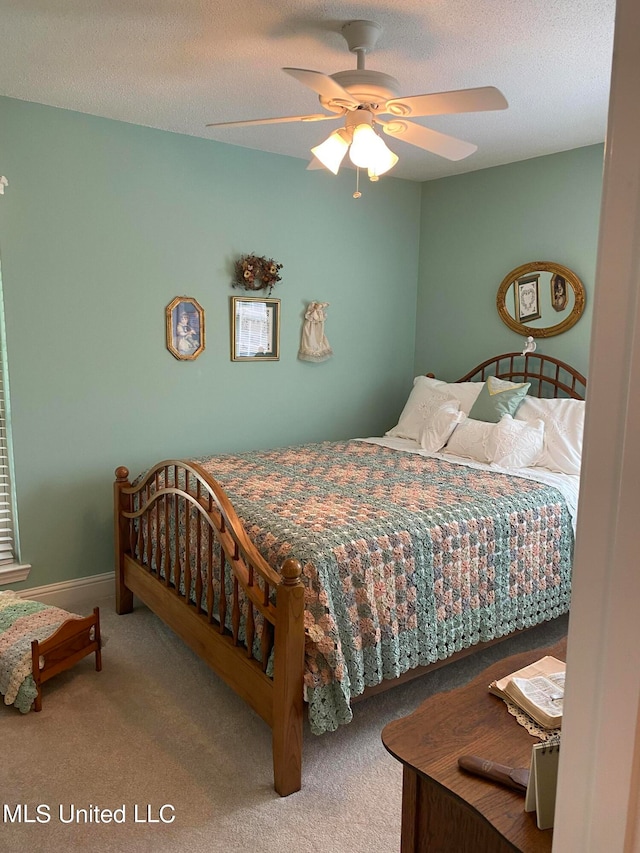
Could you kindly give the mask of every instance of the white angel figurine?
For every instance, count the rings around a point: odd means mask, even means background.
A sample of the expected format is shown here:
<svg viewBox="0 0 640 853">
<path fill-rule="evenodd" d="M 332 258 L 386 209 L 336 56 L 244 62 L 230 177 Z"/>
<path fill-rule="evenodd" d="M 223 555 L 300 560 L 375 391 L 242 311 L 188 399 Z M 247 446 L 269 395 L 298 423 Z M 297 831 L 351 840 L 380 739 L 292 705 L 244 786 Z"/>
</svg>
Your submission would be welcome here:
<svg viewBox="0 0 640 853">
<path fill-rule="evenodd" d="M 1 176 L 0 177 L 0 194 L 4 194 L 5 187 L 8 186 L 8 182 L 7 178 L 3 175 Z"/>
<path fill-rule="evenodd" d="M 304 320 L 301 341 L 298 356 L 301 360 L 316 362 L 323 362 L 332 356 L 333 352 L 324 333 L 324 325 L 326 317 L 325 310 L 330 303 L 324 302 L 311 302 L 308 306 Z"/>
<path fill-rule="evenodd" d="M 522 353 L 523 356 L 529 353 L 533 353 L 536 349 L 537 344 L 532 336 L 527 336 L 525 344 Z"/>
</svg>

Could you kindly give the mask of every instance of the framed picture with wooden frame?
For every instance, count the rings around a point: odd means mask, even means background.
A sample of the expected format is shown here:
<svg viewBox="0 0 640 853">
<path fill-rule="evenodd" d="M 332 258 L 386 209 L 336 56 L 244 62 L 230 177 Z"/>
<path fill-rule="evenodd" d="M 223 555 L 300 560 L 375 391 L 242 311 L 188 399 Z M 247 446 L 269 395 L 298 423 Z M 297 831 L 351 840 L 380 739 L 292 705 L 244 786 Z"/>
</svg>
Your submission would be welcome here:
<svg viewBox="0 0 640 853">
<path fill-rule="evenodd" d="M 280 299 L 247 297 L 231 297 L 231 361 L 270 361 L 279 360 L 280 332 Z"/>
<path fill-rule="evenodd" d="M 177 360 L 194 360 L 202 353 L 205 347 L 205 333 L 204 310 L 193 297 L 179 296 L 174 298 L 165 310 L 166 320 L 166 345 L 168 350 Z"/>
<path fill-rule="evenodd" d="M 539 273 L 534 275 L 524 276 L 515 281 L 515 314 L 517 322 L 522 323 L 541 318 L 539 291 Z"/>
</svg>

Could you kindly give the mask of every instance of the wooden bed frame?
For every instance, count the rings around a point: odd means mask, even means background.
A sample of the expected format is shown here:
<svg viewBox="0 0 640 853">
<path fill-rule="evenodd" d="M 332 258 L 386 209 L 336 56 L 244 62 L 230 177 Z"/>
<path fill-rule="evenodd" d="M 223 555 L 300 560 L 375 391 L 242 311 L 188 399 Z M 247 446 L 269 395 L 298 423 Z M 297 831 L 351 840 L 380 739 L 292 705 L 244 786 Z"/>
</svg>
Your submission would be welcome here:
<svg viewBox="0 0 640 853">
<path fill-rule="evenodd" d="M 116 610 L 121 615 L 132 611 L 134 594 L 173 630 L 271 726 L 275 790 L 283 797 L 301 788 L 302 753 L 304 650 L 304 593 L 300 562 L 287 558 L 278 572 L 269 565 L 253 545 L 222 487 L 196 463 L 180 460 L 166 460 L 154 466 L 132 487 L 127 468 L 118 467 L 114 486 L 116 583 Z M 586 379 L 567 364 L 543 355 L 508 353 L 486 361 L 458 381 L 481 380 L 490 374 L 506 379 L 537 383 L 537 396 L 583 398 Z M 181 562 L 178 547 L 163 550 L 162 530 L 178 524 L 180 510 L 188 506 L 193 523 L 185 525 L 185 559 Z M 201 570 L 211 556 L 215 537 L 221 545 L 221 573 L 227 582 L 214 587 L 211 574 Z M 452 656 L 446 663 L 491 644 L 486 642 Z M 245 602 L 246 630 L 241 629 L 241 598 Z M 267 661 L 273 659 L 273 675 L 266 675 Z M 426 673 L 444 662 L 419 668 Z M 196 605 L 188 593 L 194 583 Z M 397 685 L 401 679 L 387 681 L 384 687 Z M 259 661 L 253 650 L 259 647 Z M 223 627 L 231 621 L 232 630 Z M 378 693 L 382 685 L 370 690 Z"/>
<path fill-rule="evenodd" d="M 531 396 L 549 398 L 566 397 L 583 400 L 586 393 L 586 378 L 575 369 L 564 362 L 549 356 L 529 352 L 524 356 L 518 353 L 507 353 L 487 360 L 457 381 L 483 381 L 488 376 L 519 382 L 531 382 Z"/>
<path fill-rule="evenodd" d="M 42 685 L 52 677 L 73 666 L 87 655 L 95 653 L 95 667 L 97 672 L 102 670 L 99 608 L 95 607 L 92 615 L 82 618 L 69 618 L 46 640 L 33 640 L 31 644 L 32 658 L 32 674 L 37 690 L 37 695 L 33 705 L 34 711 L 39 712 L 42 708 Z"/>
</svg>

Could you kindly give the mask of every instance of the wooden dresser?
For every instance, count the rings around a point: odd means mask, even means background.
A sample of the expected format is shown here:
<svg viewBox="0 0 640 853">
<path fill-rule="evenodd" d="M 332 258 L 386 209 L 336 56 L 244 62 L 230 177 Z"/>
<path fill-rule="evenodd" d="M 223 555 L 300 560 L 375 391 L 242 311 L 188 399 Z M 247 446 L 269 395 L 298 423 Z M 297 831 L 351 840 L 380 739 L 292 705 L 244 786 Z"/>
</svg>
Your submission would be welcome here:
<svg viewBox="0 0 640 853">
<path fill-rule="evenodd" d="M 535 813 L 524 813 L 524 796 L 503 786 L 467 773 L 458 768 L 457 760 L 460 755 L 472 754 L 513 767 L 529 767 L 532 745 L 537 742 L 509 713 L 502 700 L 488 693 L 489 683 L 548 654 L 566 661 L 566 639 L 553 646 L 514 655 L 490 666 L 470 683 L 447 693 L 434 695 L 410 715 L 387 725 L 382 734 L 383 743 L 389 752 L 403 764 L 402 825 L 401 853 L 505 853 L 515 851 L 538 853 L 552 850 L 552 830 L 537 830 Z"/>
</svg>

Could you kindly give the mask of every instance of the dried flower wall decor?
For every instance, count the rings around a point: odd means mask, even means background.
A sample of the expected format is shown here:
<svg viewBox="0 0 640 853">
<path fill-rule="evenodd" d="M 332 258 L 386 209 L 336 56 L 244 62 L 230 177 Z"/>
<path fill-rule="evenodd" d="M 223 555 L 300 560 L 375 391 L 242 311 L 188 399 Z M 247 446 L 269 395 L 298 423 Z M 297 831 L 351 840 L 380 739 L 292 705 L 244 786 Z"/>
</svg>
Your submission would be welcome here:
<svg viewBox="0 0 640 853">
<path fill-rule="evenodd" d="M 267 289 L 270 296 L 274 285 L 282 279 L 279 273 L 283 266 L 272 259 L 252 254 L 240 258 L 235 262 L 233 286 L 255 291 Z"/>
</svg>

